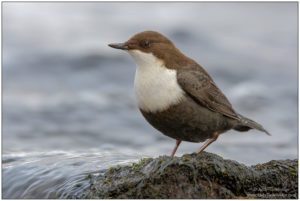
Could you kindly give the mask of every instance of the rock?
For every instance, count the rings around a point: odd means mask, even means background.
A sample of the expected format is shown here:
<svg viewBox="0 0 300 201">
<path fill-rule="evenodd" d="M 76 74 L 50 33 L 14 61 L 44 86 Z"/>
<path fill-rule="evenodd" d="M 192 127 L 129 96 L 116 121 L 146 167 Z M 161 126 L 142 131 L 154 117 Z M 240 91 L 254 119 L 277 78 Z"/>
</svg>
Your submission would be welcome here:
<svg viewBox="0 0 300 201">
<path fill-rule="evenodd" d="M 137 164 L 135 163 L 131 166 L 111 168 L 87 176 L 82 183 L 73 187 L 74 193 L 68 195 L 64 195 L 65 198 L 100 199 L 115 198 L 120 199 L 124 198 L 129 199 L 160 199 L 171 198 L 175 199 L 180 198 L 190 199 L 195 198 L 201 199 L 210 198 L 237 198 L 298 199 L 298 160 L 273 160 L 267 163 L 251 166 L 249 167 L 232 160 L 225 160 L 219 156 L 204 151 L 200 154 L 194 154 L 171 158 L 164 156 L 155 159 L 147 158 L 143 159 Z"/>
</svg>

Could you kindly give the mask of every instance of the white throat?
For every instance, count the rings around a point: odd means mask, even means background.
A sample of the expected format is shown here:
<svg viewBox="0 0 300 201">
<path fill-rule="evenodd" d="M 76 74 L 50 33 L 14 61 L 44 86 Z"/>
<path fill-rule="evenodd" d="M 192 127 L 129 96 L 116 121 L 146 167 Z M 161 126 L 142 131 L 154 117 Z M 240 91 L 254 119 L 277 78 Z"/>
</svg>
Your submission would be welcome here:
<svg viewBox="0 0 300 201">
<path fill-rule="evenodd" d="M 184 96 L 184 92 L 179 85 L 177 81 L 176 70 L 171 70 L 165 67 L 163 61 L 157 58 L 151 53 L 144 53 L 138 50 L 132 50 L 128 52 L 132 55 L 137 65 L 135 77 L 134 85 L 136 97 L 139 108 L 147 112 L 155 112 L 162 111 L 167 109 L 171 106 L 179 103 Z"/>
</svg>

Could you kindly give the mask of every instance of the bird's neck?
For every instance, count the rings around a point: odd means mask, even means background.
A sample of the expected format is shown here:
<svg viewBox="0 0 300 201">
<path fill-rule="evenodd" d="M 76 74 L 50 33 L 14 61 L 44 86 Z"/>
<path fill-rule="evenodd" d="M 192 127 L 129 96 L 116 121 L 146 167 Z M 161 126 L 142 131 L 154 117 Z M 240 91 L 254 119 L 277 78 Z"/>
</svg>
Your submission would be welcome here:
<svg viewBox="0 0 300 201">
<path fill-rule="evenodd" d="M 135 77 L 135 84 L 134 82 L 136 97 L 139 108 L 147 112 L 153 112 L 162 111 L 169 108 L 171 106 L 180 102 L 183 97 L 184 92 L 178 84 L 177 81 L 177 74 L 176 70 L 166 68 L 163 61 L 159 59 L 150 53 L 144 53 L 140 51 L 130 52 L 136 62 L 137 66 Z"/>
</svg>

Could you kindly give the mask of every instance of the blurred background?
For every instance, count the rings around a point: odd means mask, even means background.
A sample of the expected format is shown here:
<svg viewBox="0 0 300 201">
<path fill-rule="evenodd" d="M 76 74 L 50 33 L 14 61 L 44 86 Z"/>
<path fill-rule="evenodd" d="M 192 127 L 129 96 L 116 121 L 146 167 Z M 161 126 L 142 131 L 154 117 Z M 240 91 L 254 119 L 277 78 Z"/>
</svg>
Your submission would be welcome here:
<svg viewBox="0 0 300 201">
<path fill-rule="evenodd" d="M 229 131 L 205 150 L 220 155 L 225 158 L 251 165 L 275 159 L 297 159 L 298 125 L 297 77 L 298 73 L 298 40 L 297 3 L 172 3 L 121 3 L 117 2 L 113 3 L 47 3 L 5 2 L 2 6 L 2 56 L 3 93 L 2 178 L 3 198 L 54 198 L 63 197 L 73 192 L 73 185 L 88 173 L 113 166 L 127 164 L 145 157 L 155 157 L 159 155 L 170 155 L 176 140 L 166 137 L 150 126 L 143 118 L 136 105 L 133 87 L 135 64 L 131 57 L 124 52 L 109 48 L 106 44 L 114 42 L 124 42 L 136 33 L 146 30 L 154 30 L 160 32 L 170 38 L 180 50 L 203 66 L 213 78 L 238 112 L 261 123 L 272 135 L 271 137 L 254 130 L 244 133 Z M 183 142 L 177 152 L 177 156 L 197 151 L 202 144 Z"/>
</svg>

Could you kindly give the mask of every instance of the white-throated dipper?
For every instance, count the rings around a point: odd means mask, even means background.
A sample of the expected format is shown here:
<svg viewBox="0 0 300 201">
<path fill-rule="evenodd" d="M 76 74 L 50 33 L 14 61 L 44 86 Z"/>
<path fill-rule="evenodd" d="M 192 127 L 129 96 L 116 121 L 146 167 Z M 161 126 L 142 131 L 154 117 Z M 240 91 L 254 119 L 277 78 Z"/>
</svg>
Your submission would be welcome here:
<svg viewBox="0 0 300 201">
<path fill-rule="evenodd" d="M 176 139 L 176 144 L 171 155 L 173 157 L 178 147 L 182 141 L 195 142 L 199 142 L 208 141 L 196 152 L 199 153 L 218 138 L 220 134 L 232 129 L 239 131 L 247 131 L 250 129 L 257 129 L 270 135 L 261 125 L 239 114 L 233 109 L 231 104 L 215 83 L 210 76 L 200 65 L 190 58 L 181 53 L 170 40 L 158 32 L 152 31 L 145 31 L 135 35 L 125 43 L 108 44 L 110 47 L 127 51 L 134 59 L 137 66 L 135 76 L 134 85 L 136 97 L 139 109 L 147 121 L 154 127 L 167 136 Z"/>
</svg>

